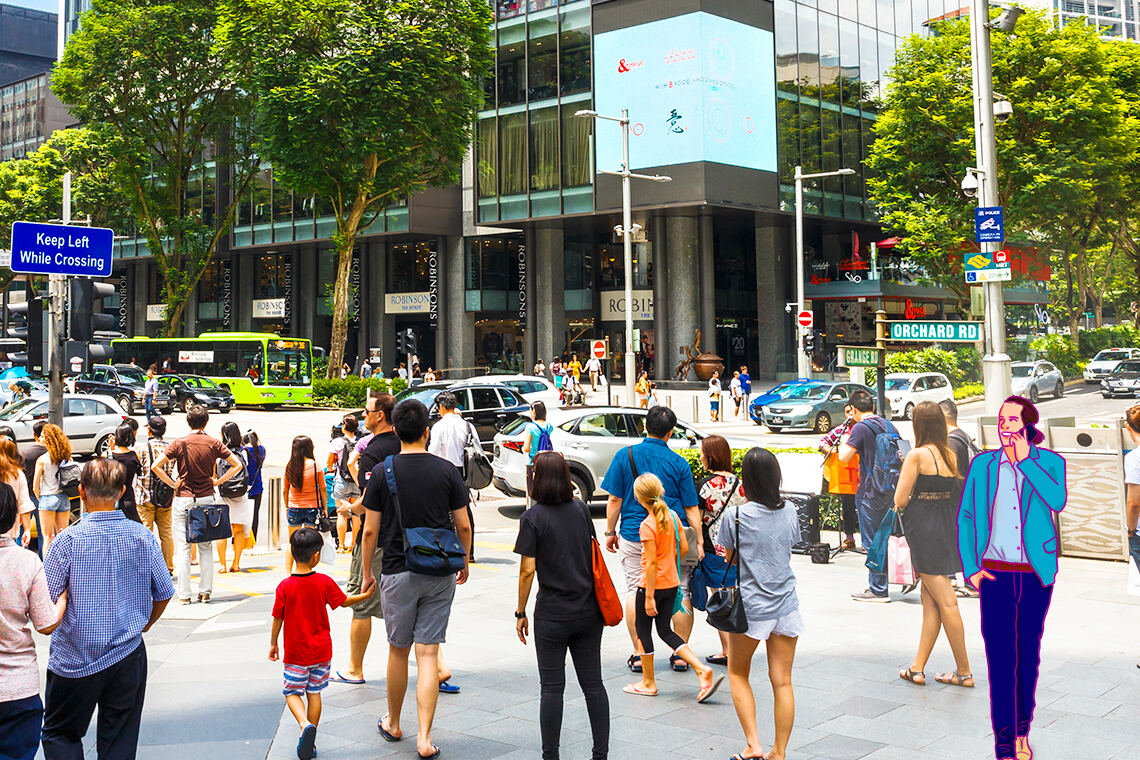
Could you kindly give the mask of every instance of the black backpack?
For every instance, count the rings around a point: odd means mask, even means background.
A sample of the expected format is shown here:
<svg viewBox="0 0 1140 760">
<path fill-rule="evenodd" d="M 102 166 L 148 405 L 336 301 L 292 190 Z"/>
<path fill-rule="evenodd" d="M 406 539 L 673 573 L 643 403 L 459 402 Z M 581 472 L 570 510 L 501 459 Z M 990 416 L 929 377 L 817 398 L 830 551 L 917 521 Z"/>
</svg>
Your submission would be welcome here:
<svg viewBox="0 0 1140 760">
<path fill-rule="evenodd" d="M 155 508 L 171 508 L 174 496 L 174 489 L 156 476 L 153 472 L 149 473 L 150 487 L 149 501 Z M 147 446 L 148 454 L 148 463 L 153 466 L 155 459 L 152 446 L 148 440 Z"/>
<path fill-rule="evenodd" d="M 342 447 L 338 458 L 337 471 L 342 480 L 347 481 L 352 481 L 352 477 L 348 465 L 351 452 L 355 447 L 355 438 L 351 443 L 345 437 L 345 443 Z"/>
<path fill-rule="evenodd" d="M 240 472 L 219 486 L 219 492 L 222 497 L 229 498 L 237 498 L 244 497 L 248 490 L 248 476 L 247 469 L 244 464 L 240 462 L 240 458 L 238 456 Z M 224 460 L 219 460 L 217 467 L 218 477 L 221 478 L 230 470 L 230 465 L 228 461 Z"/>
</svg>

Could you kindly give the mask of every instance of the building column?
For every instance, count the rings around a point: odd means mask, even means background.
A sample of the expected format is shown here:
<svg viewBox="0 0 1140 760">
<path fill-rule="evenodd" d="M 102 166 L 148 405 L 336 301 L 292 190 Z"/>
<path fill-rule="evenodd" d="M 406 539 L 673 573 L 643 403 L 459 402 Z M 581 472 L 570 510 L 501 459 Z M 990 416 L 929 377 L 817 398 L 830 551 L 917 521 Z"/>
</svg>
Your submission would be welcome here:
<svg viewBox="0 0 1140 760">
<path fill-rule="evenodd" d="M 235 324 L 240 331 L 254 331 L 252 302 L 257 295 L 257 255 L 234 255 L 235 270 L 241 274 L 236 277 L 235 290 L 236 295 L 235 304 Z"/>
<path fill-rule="evenodd" d="M 385 377 L 391 377 L 393 368 L 397 366 L 400 360 L 395 353 L 395 331 L 394 318 L 387 314 L 387 245 L 382 240 L 370 241 L 367 250 L 368 264 L 365 273 L 366 292 L 371 295 L 367 299 L 370 305 L 367 329 L 369 343 L 368 348 L 379 347 L 381 355 L 381 364 Z"/>
<path fill-rule="evenodd" d="M 787 231 L 771 217 L 757 216 L 755 230 L 757 266 L 758 355 L 760 360 L 754 374 L 757 378 L 774 379 L 778 372 L 786 371 L 794 355 L 788 349 L 797 350 L 789 340 L 792 316 L 786 312 L 790 282 Z"/>
<path fill-rule="evenodd" d="M 441 363 L 442 367 L 473 367 L 475 360 L 474 318 L 466 311 L 466 293 L 465 280 L 466 272 L 465 241 L 462 236 L 452 236 L 445 239 L 446 243 L 441 251 L 439 292 L 441 296 L 440 313 L 440 323 L 446 326 L 444 333 L 445 342 L 436 341 L 444 353 Z"/>
<path fill-rule="evenodd" d="M 695 210 L 682 209 L 667 217 L 666 253 L 669 284 L 668 293 L 669 303 L 669 339 L 663 346 L 659 341 L 656 353 L 665 361 L 664 370 L 671 378 L 673 368 L 680 358 L 682 346 L 693 346 L 695 330 L 700 326 L 699 301 L 700 280 L 699 257 L 699 226 Z M 693 379 L 691 372 L 685 379 Z"/>
<path fill-rule="evenodd" d="M 537 356 L 525 357 L 526 367 L 532 367 L 538 357 L 546 362 L 567 348 L 565 332 L 566 320 L 564 296 L 565 286 L 563 231 L 560 226 L 538 227 L 534 233 L 534 249 L 530 260 L 534 262 L 533 287 L 534 300 L 529 304 L 536 317 L 537 332 L 535 344 Z"/>
<path fill-rule="evenodd" d="M 186 303 L 183 312 L 183 316 L 181 326 L 178 331 L 182 337 L 196 337 L 198 317 L 197 313 L 198 287 L 193 287 L 188 294 Z"/>
<path fill-rule="evenodd" d="M 669 350 L 669 302 L 668 271 L 666 249 L 666 221 L 663 215 L 658 214 L 653 216 L 651 223 L 651 243 L 653 254 L 653 273 L 655 357 L 654 380 L 671 380 L 673 367 L 672 360 L 673 353 Z M 615 354 L 616 362 L 623 360 Z"/>
<path fill-rule="evenodd" d="M 709 208 L 702 208 L 699 217 L 700 303 L 700 326 L 702 341 L 702 352 L 717 353 L 716 336 L 715 271 L 714 266 L 715 247 L 714 242 L 714 219 Z"/>
<path fill-rule="evenodd" d="M 137 262 L 130 271 L 131 283 L 130 291 L 134 306 L 131 321 L 131 336 L 140 337 L 146 336 L 147 318 L 147 309 L 149 292 L 150 272 L 154 264 L 146 260 Z"/>
</svg>

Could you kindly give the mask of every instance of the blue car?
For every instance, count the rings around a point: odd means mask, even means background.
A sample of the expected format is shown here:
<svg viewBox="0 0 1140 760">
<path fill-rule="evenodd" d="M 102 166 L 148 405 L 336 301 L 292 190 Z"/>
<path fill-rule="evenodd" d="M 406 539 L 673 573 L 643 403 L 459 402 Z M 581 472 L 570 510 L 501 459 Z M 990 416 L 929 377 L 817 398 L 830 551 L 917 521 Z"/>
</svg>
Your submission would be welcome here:
<svg viewBox="0 0 1140 760">
<path fill-rule="evenodd" d="M 749 415 L 753 422 L 759 425 L 763 425 L 762 407 L 784 397 L 796 386 L 800 384 L 814 382 L 808 378 L 798 378 L 793 380 L 783 382 L 771 388 L 767 392 L 754 397 L 750 401 Z"/>
</svg>

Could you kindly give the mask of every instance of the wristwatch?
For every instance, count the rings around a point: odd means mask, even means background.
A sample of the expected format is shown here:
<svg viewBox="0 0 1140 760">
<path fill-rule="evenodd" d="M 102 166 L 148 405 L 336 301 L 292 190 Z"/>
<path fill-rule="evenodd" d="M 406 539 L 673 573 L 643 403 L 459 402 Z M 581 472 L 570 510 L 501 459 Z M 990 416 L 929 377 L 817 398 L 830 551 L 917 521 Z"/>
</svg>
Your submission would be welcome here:
<svg viewBox="0 0 1140 760">
<path fill-rule="evenodd" d="M 525 611 L 521 613 L 516 611 L 514 615 L 516 619 L 523 619 L 527 618 L 527 614 Z"/>
<path fill-rule="evenodd" d="M 616 531 L 606 531 L 604 534 L 605 537 L 613 537 L 617 535 Z"/>
</svg>

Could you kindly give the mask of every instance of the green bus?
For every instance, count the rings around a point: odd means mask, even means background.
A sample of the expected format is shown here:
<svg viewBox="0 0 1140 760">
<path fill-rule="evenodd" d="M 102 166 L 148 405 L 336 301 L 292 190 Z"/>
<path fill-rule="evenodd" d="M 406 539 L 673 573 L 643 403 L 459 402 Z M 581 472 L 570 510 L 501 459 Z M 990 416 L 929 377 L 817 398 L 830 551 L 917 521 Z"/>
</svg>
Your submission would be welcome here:
<svg viewBox="0 0 1140 760">
<path fill-rule="evenodd" d="M 117 363 L 134 363 L 145 369 L 154 363 L 161 371 L 167 361 L 175 373 L 205 376 L 231 391 L 237 405 L 255 405 L 306 404 L 312 402 L 312 348 L 309 339 L 283 337 L 269 333 L 235 332 L 206 332 L 195 338 L 135 338 L 112 340 L 112 362 Z"/>
</svg>

